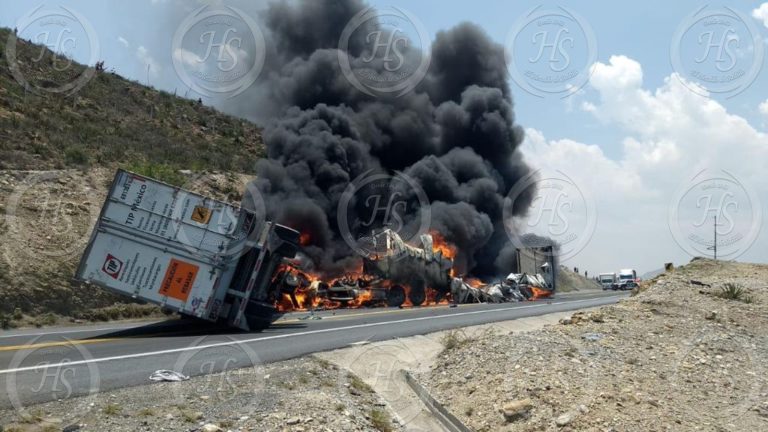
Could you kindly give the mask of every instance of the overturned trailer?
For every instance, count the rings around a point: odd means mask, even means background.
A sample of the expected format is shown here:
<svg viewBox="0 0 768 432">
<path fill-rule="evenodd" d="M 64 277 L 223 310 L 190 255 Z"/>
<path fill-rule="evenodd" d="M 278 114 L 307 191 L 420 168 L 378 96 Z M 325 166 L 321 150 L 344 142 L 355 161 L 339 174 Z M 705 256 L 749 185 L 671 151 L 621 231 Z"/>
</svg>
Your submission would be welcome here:
<svg viewBox="0 0 768 432">
<path fill-rule="evenodd" d="M 96 286 L 118 294 L 158 305 L 167 310 L 208 321 L 219 322 L 247 331 L 266 328 L 279 316 L 274 305 L 275 287 L 272 283 L 273 274 L 286 259 L 294 257 L 299 247 L 299 233 L 293 229 L 270 222 L 263 222 L 251 211 L 187 191 L 135 173 L 118 170 L 74 278 L 77 283 Z"/>
</svg>

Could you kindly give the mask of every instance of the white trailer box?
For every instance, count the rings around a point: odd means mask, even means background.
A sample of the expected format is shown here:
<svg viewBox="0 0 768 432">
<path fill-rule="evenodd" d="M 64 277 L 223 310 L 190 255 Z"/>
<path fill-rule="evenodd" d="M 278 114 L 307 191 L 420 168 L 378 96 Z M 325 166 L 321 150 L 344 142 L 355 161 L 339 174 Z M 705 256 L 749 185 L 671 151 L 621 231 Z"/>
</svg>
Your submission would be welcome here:
<svg viewBox="0 0 768 432">
<path fill-rule="evenodd" d="M 265 223 L 259 228 L 253 214 L 236 207 L 140 175 L 118 170 L 75 277 L 76 281 L 96 285 L 114 292 L 160 305 L 169 310 L 212 321 L 228 317 L 231 324 L 244 328 L 249 326 L 240 323 L 255 287 L 263 290 L 258 299 L 262 307 L 270 298 L 267 285 L 282 256 L 270 252 L 270 246 L 279 248 L 281 241 L 269 241 L 274 230 L 272 224 Z M 299 238 L 295 231 L 281 227 L 283 241 L 286 236 Z M 290 246 L 280 250 L 291 257 Z"/>
</svg>

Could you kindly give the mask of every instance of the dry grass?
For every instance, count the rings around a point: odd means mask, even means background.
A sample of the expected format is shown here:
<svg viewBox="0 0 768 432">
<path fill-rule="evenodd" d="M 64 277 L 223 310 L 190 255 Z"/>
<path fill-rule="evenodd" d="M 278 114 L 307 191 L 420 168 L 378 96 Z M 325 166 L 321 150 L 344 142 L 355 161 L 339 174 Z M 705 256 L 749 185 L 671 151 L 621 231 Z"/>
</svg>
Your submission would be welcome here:
<svg viewBox="0 0 768 432">
<path fill-rule="evenodd" d="M 0 142 L 0 169 L 39 169 L 83 168 L 116 164 L 147 165 L 160 169 L 223 170 L 253 173 L 255 160 L 264 155 L 264 148 L 258 127 L 244 120 L 237 119 L 200 104 L 195 100 L 183 99 L 170 93 L 153 89 L 123 78 L 112 72 L 100 72 L 73 96 L 40 91 L 26 91 L 9 72 L 0 74 Z M 39 55 L 41 47 L 20 39 L 17 44 L 18 56 L 22 61 L 22 73 L 34 88 L 45 82 L 65 84 L 87 68 L 76 63 L 63 72 L 54 69 L 48 60 L 54 56 L 50 51 L 37 64 L 33 59 Z M 0 70 L 9 71 L 6 56 L 0 56 Z M 9 40 L 9 29 L 0 29 L 0 40 Z"/>
<path fill-rule="evenodd" d="M 382 410 L 378 409 L 372 409 L 370 413 L 370 417 L 372 425 L 375 429 L 381 432 L 392 432 L 393 430 L 391 419 L 387 413 Z"/>
</svg>

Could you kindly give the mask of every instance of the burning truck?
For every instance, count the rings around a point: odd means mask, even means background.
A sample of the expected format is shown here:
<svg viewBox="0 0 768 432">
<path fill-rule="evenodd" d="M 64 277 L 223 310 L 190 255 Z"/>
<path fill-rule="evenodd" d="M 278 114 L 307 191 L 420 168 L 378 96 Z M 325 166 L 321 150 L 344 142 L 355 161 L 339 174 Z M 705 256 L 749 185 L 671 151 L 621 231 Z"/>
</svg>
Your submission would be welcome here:
<svg viewBox="0 0 768 432">
<path fill-rule="evenodd" d="M 75 276 L 75 281 L 155 304 L 183 315 L 225 324 L 248 331 L 266 328 L 283 312 L 321 307 L 328 308 L 373 306 L 420 306 L 425 304 L 518 301 L 545 296 L 552 292 L 544 279 L 537 275 L 511 275 L 501 283 L 485 285 L 476 280 L 456 278 L 453 274 L 456 249 L 435 232 L 420 235 L 420 247 L 407 244 L 395 231 L 386 228 L 370 237 L 370 254 L 362 259 L 362 268 L 335 279 L 327 280 L 300 269 L 293 260 L 301 248 L 301 235 L 297 230 L 268 221 L 260 221 L 255 212 L 218 201 L 130 172 L 118 170 Z"/>
<path fill-rule="evenodd" d="M 387 228 L 371 237 L 369 246 L 372 252 L 362 260 L 362 267 L 359 271 L 351 272 L 339 278 L 326 282 L 310 275 L 295 267 L 285 266 L 275 279 L 288 301 L 283 303 L 283 309 L 303 309 L 320 305 L 331 307 L 370 306 L 384 304 L 391 307 L 397 307 L 405 305 L 422 306 L 428 299 L 436 303 L 446 300 L 450 292 L 453 263 L 450 246 L 435 246 L 433 234 L 420 235 L 421 247 L 409 245 L 395 232 Z"/>
<path fill-rule="evenodd" d="M 295 266 L 284 266 L 275 280 L 284 298 L 278 302 L 281 310 L 301 310 L 315 308 L 331 308 L 384 306 L 395 307 L 434 304 L 502 303 L 532 300 L 550 297 L 554 292 L 552 284 L 542 274 L 511 273 L 502 281 L 486 284 L 478 279 L 455 277 L 453 258 L 457 251 L 436 232 L 420 235 L 421 247 L 409 245 L 394 231 L 386 229 L 371 237 L 369 247 L 373 252 L 363 259 L 362 269 L 327 282 L 302 271 Z M 544 264 L 545 271 L 550 266 Z"/>
</svg>

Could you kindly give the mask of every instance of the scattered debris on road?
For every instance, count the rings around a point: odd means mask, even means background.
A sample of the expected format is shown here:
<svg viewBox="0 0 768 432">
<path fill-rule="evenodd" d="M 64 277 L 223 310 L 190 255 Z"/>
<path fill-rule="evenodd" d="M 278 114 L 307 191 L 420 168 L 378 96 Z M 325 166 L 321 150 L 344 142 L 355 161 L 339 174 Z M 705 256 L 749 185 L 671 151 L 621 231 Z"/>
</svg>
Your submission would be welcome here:
<svg viewBox="0 0 768 432">
<path fill-rule="evenodd" d="M 178 372 L 167 370 L 158 370 L 150 375 L 149 380 L 154 381 L 176 382 L 181 381 L 185 381 L 191 378 Z"/>
</svg>

